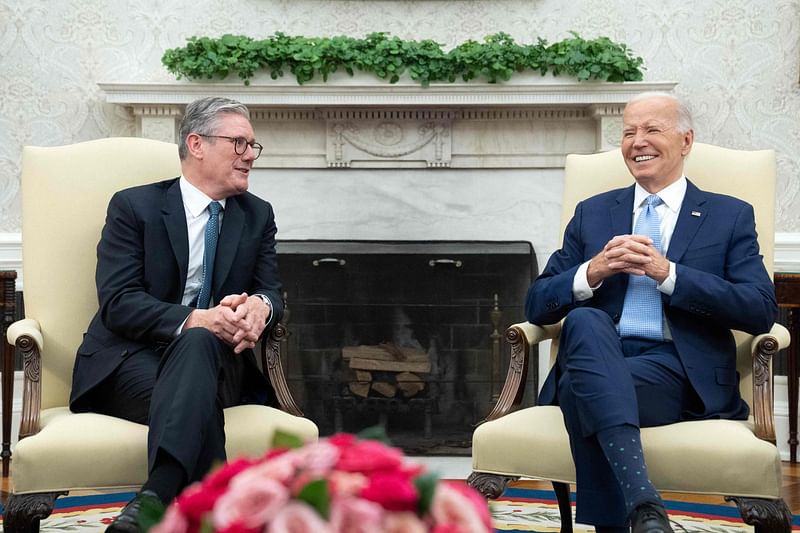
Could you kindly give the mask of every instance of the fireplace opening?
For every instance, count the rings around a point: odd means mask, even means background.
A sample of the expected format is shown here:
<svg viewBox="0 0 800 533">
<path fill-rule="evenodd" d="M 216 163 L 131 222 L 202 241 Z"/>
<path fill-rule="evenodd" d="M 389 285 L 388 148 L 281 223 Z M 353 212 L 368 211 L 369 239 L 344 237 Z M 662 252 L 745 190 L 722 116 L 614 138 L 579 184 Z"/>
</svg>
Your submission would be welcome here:
<svg viewBox="0 0 800 533">
<path fill-rule="evenodd" d="M 502 337 L 506 326 L 523 319 L 525 292 L 538 271 L 532 243 L 520 241 L 281 241 L 277 242 L 278 262 L 284 286 L 286 313 L 283 322 L 289 334 L 280 349 L 289 387 L 305 414 L 318 425 L 322 436 L 342 431 L 353 432 L 378 424 L 384 425 L 393 443 L 411 454 L 469 454 L 473 428 L 488 414 L 501 389 L 510 356 Z M 526 385 L 536 391 L 535 364 Z"/>
</svg>

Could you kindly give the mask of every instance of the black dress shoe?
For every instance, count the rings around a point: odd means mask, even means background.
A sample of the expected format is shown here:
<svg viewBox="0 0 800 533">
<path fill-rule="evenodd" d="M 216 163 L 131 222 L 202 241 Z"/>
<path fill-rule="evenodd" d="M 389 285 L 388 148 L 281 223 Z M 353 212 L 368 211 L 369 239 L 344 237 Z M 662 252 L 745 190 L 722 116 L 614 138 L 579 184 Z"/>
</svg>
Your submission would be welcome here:
<svg viewBox="0 0 800 533">
<path fill-rule="evenodd" d="M 632 533 L 673 533 L 666 511 L 663 505 L 648 502 L 641 504 L 635 508 L 631 515 L 631 529 Z"/>
<path fill-rule="evenodd" d="M 143 490 L 138 493 L 122 510 L 115 518 L 105 531 L 105 533 L 141 533 L 141 528 L 139 524 L 139 515 L 143 501 L 150 498 L 155 499 L 156 503 L 161 501 L 155 492 L 148 490 Z"/>
</svg>

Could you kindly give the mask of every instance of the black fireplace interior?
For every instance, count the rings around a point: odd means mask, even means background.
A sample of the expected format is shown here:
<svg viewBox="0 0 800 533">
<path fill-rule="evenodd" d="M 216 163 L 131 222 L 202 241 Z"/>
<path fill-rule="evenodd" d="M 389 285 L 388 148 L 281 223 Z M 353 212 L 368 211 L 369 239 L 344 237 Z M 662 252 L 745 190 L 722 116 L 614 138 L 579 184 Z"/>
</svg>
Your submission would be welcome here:
<svg viewBox="0 0 800 533">
<path fill-rule="evenodd" d="M 501 335 L 507 326 L 522 319 L 525 293 L 538 268 L 531 243 L 518 241 L 281 241 L 277 243 L 278 258 L 288 312 L 283 321 L 290 335 L 282 347 L 282 357 L 290 389 L 307 416 L 319 426 L 322 436 L 341 431 L 354 432 L 376 424 L 384 424 L 392 441 L 410 454 L 469 454 L 472 430 L 488 413 L 505 377 L 509 354 Z M 535 391 L 537 375 L 532 367 L 527 386 Z"/>
</svg>

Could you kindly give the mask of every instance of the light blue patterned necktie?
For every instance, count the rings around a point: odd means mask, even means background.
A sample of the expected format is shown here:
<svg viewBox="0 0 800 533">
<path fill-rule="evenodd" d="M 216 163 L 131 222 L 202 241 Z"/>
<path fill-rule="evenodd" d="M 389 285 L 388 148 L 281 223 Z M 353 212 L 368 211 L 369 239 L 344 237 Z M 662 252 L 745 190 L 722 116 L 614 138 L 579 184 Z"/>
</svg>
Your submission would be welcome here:
<svg viewBox="0 0 800 533">
<path fill-rule="evenodd" d="M 619 333 L 621 337 L 635 337 L 663 341 L 663 313 L 661 295 L 657 288 L 657 282 L 646 276 L 629 275 L 629 279 L 624 301 L 623 311 L 619 324 Z M 663 202 L 657 195 L 649 195 L 645 201 L 645 206 L 638 218 L 633 233 L 646 236 L 652 239 L 654 247 L 661 253 L 660 224 L 660 218 L 655 208 Z"/>
<path fill-rule="evenodd" d="M 210 303 L 212 288 L 214 264 L 219 233 L 219 214 L 222 208 L 221 204 L 215 200 L 208 204 L 209 217 L 205 231 L 205 248 L 203 262 L 203 269 L 202 286 L 198 296 L 197 305 L 197 309 L 207 309 Z"/>
</svg>

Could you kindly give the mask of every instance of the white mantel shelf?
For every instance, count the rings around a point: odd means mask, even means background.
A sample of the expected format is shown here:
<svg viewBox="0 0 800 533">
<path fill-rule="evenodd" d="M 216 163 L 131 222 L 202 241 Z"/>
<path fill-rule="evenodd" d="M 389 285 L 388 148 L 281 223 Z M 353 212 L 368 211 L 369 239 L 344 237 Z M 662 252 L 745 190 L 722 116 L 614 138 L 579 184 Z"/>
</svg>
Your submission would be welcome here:
<svg viewBox="0 0 800 533">
<path fill-rule="evenodd" d="M 217 95 L 232 98 L 254 107 L 358 107 L 369 106 L 409 107 L 474 106 L 481 107 L 504 106 L 526 107 L 535 106 L 568 106 L 623 105 L 635 94 L 646 91 L 672 91 L 676 82 L 627 82 L 623 83 L 585 82 L 548 77 L 519 75 L 507 82 L 495 84 L 474 82 L 466 83 L 438 83 L 425 88 L 411 81 L 392 84 L 379 80 L 369 82 L 365 76 L 347 77 L 340 76 L 330 83 L 309 83 L 299 86 L 293 79 L 285 78 L 264 83 L 256 79 L 249 87 L 240 82 L 218 82 L 214 83 L 192 82 L 157 83 L 109 82 L 97 84 L 106 93 L 108 102 L 125 106 L 160 105 L 184 105 L 202 96 Z"/>
<path fill-rule="evenodd" d="M 138 136 L 176 143 L 178 124 L 187 104 L 203 96 L 221 96 L 240 101 L 250 107 L 254 129 L 265 150 L 255 167 L 276 168 L 561 168 L 566 154 L 609 150 L 619 144 L 623 106 L 633 95 L 646 91 L 672 91 L 676 82 L 582 82 L 572 79 L 523 73 L 504 83 L 456 82 L 423 87 L 410 79 L 391 84 L 364 73 L 351 77 L 339 72 L 327 81 L 300 85 L 288 77 L 275 80 L 257 76 L 249 87 L 238 81 L 214 82 L 126 82 L 98 83 L 110 103 L 126 107 L 136 119 Z"/>
</svg>

